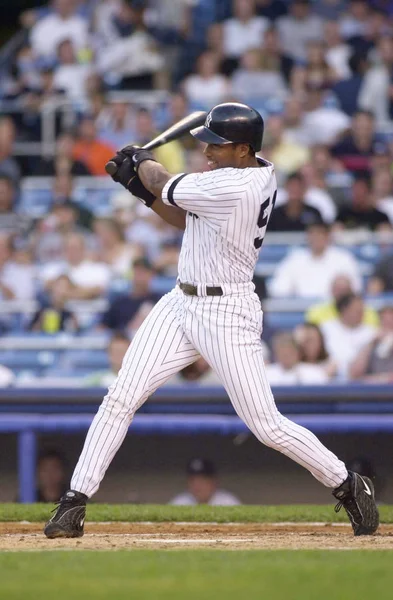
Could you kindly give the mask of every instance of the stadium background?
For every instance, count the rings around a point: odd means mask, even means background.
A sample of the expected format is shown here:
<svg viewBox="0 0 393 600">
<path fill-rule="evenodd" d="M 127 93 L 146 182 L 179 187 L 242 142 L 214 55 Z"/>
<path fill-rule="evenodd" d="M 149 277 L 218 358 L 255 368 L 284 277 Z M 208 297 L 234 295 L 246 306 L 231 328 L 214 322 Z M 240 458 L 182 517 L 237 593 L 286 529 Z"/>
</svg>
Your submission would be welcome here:
<svg viewBox="0 0 393 600">
<path fill-rule="evenodd" d="M 392 5 L 388 2 L 309 2 L 197 0 L 76 2 L 59 0 L 53 3 L 2 2 L 0 65 L 0 298 L 1 425 L 7 413 L 17 414 L 22 428 L 24 414 L 93 413 L 112 377 L 123 350 L 149 308 L 174 283 L 180 238 L 104 175 L 103 166 L 116 149 L 131 141 L 143 143 L 193 109 L 205 109 L 225 99 L 249 102 L 259 110 L 267 122 L 263 154 L 276 164 L 279 183 L 278 208 L 261 251 L 255 282 L 265 310 L 266 357 L 272 383 L 286 383 L 277 393 L 287 414 L 315 413 L 324 426 L 323 440 L 346 460 L 367 459 L 385 503 L 391 501 L 393 492 L 389 472 L 392 456 L 388 427 L 393 376 L 392 313 L 393 270 L 392 101 Z M 305 472 L 243 435 L 158 435 L 154 432 L 128 436 L 96 499 L 129 502 L 166 502 L 185 485 L 184 463 L 193 456 L 206 456 L 216 461 L 225 486 L 247 503 L 324 502 L 327 494 Z M 150 413 L 205 415 L 209 398 L 219 414 L 229 412 L 226 396 L 204 364 L 172 380 L 152 407 Z M 19 499 L 17 466 L 21 451 L 20 438 L 12 434 L 0 436 L 0 501 Z M 198 171 L 205 167 L 200 150 L 189 137 L 161 149 L 156 155 L 171 172 Z M 58 435 L 37 433 L 37 451 L 60 449 L 71 468 L 81 449 L 83 434 Z M 305 322 L 318 320 L 327 354 L 307 350 Z M 332 283 L 341 275 L 347 276 L 336 295 L 344 299 L 338 316 L 332 309 Z M 324 252 L 325 264 L 318 269 L 312 256 L 321 243 L 341 252 Z M 342 412 L 354 415 L 345 435 L 337 433 Z M 381 417 L 378 426 L 363 420 L 360 432 L 356 417 L 374 413 Z M 64 32 L 55 11 L 67 13 Z M 323 309 L 316 318 L 308 309 L 321 303 Z M 332 432 L 327 418 L 337 416 L 337 428 Z M 364 346 L 374 353 L 362 361 Z"/>
</svg>

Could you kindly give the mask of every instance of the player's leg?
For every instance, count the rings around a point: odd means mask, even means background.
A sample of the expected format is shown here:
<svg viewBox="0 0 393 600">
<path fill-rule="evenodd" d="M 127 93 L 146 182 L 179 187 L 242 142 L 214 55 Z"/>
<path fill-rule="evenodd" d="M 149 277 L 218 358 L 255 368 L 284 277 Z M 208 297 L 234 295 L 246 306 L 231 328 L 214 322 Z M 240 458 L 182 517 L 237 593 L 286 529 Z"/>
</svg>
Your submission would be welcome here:
<svg viewBox="0 0 393 600">
<path fill-rule="evenodd" d="M 217 373 L 226 389 L 236 411 L 249 428 L 262 443 L 284 454 L 310 471 L 314 477 L 326 486 L 334 489 L 334 494 L 343 504 L 351 520 L 355 534 L 373 533 L 378 525 L 378 513 L 375 503 L 371 482 L 366 482 L 356 474 L 349 475 L 343 462 L 324 446 L 313 433 L 284 417 L 277 409 L 266 375 L 260 338 L 261 326 L 261 314 L 254 298 L 224 298 L 206 299 L 203 310 L 194 309 L 193 318 L 186 332 L 196 347 Z"/>
<path fill-rule="evenodd" d="M 314 434 L 302 427 L 290 421 L 279 413 L 266 377 L 260 338 L 260 321 L 255 309 L 259 307 L 246 298 L 214 298 L 206 299 L 205 311 L 198 311 L 198 319 L 194 318 L 192 328 L 194 332 L 192 340 L 200 352 L 218 374 L 226 389 L 236 412 L 261 442 L 281 452 L 305 467 L 320 481 L 328 487 L 336 487 L 346 479 L 347 471 L 344 464 L 318 440 Z"/>
<path fill-rule="evenodd" d="M 126 436 L 129 426 L 136 411 L 158 387 L 172 375 L 196 360 L 200 355 L 185 336 L 180 323 L 181 308 L 176 293 L 171 293 L 162 299 L 153 309 L 137 332 L 124 358 L 122 367 L 116 380 L 110 387 L 89 429 L 82 452 L 71 480 L 71 489 L 62 500 L 62 504 L 44 530 L 49 537 L 83 535 L 83 525 L 78 525 L 86 503 L 86 499 L 95 493 L 109 465 Z M 75 515 L 79 516 L 79 521 L 75 519 Z"/>
</svg>

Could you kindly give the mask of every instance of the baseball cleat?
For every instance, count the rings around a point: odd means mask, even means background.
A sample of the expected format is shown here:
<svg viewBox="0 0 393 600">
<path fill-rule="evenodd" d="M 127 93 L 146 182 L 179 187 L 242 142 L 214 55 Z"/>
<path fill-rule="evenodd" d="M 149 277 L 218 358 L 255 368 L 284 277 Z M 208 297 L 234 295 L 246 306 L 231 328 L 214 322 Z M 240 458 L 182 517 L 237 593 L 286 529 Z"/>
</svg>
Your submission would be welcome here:
<svg viewBox="0 0 393 600">
<path fill-rule="evenodd" d="M 68 538 L 82 537 L 84 533 L 84 524 L 86 509 L 87 496 L 77 491 L 68 490 L 58 503 L 55 514 L 46 524 L 44 530 L 45 536 L 51 539 L 61 537 Z"/>
<path fill-rule="evenodd" d="M 355 536 L 368 535 L 375 533 L 379 525 L 379 514 L 375 499 L 374 487 L 372 482 L 369 478 L 360 476 L 359 474 L 349 471 L 348 478 L 337 488 L 332 493 L 335 498 L 339 501 L 335 508 L 335 512 L 339 512 L 343 506 L 350 520 Z"/>
</svg>

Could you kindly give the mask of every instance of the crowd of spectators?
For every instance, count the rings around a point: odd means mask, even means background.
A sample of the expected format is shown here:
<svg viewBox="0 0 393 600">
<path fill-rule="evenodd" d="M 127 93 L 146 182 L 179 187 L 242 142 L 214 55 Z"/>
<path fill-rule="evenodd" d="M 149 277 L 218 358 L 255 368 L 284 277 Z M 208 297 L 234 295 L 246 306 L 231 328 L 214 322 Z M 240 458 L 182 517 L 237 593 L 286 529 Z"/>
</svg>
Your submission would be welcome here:
<svg viewBox="0 0 393 600">
<path fill-rule="evenodd" d="M 262 155 L 275 163 L 279 190 L 267 232 L 283 236 L 299 234 L 305 242 L 290 249 L 265 282 L 256 281 L 258 292 L 270 299 L 302 299 L 310 303 L 302 324 L 291 331 L 272 332 L 265 351 L 271 383 L 323 383 L 333 380 L 393 381 L 392 306 L 387 295 L 378 314 L 366 300 L 393 291 L 393 13 L 390 1 L 363 0 L 52 0 L 48 5 L 21 14 L 24 39 L 3 70 L 0 85 L 0 300 L 38 301 L 34 311 L 22 319 L 22 330 L 42 333 L 108 331 L 116 336 L 108 351 L 118 357 L 162 292 L 154 286 L 155 279 L 176 277 L 180 234 L 126 192 L 112 188 L 106 215 L 99 214 L 77 187 L 79 178 L 105 176 L 104 165 L 116 150 L 132 140 L 141 145 L 194 109 L 208 109 L 218 102 L 235 99 L 255 106 L 266 119 Z M 201 171 L 206 165 L 200 146 L 189 136 L 156 150 L 156 157 L 170 172 Z M 50 182 L 48 211 L 39 217 L 23 208 L 26 177 L 39 176 Z M 53 99 L 67 102 L 67 118 L 56 108 L 54 148 L 17 152 L 17 148 L 41 141 L 43 114 Z M 380 258 L 366 277 L 348 242 L 362 241 L 365 234 L 374 234 Z M 169 382 L 219 383 L 202 360 Z M 107 299 L 107 307 L 86 324 L 73 307 L 72 301 L 97 301 Z M 163 90 L 165 100 L 150 104 L 136 100 L 131 94 L 142 91 L 147 96 Z M 118 359 L 110 359 L 110 372 L 93 374 L 91 381 L 110 381 L 118 369 Z M 9 333 L 13 322 L 4 310 L 0 315 L 0 333 Z M 113 281 L 122 281 L 121 293 L 113 293 Z M 4 381 L 10 383 L 15 379 L 4 369 Z"/>
</svg>

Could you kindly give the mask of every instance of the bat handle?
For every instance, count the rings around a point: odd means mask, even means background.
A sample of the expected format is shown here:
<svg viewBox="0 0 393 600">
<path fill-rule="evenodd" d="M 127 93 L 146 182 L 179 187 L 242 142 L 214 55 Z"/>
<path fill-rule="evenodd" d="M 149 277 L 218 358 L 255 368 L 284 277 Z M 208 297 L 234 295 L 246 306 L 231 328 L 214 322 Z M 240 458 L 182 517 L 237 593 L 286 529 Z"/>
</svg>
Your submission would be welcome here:
<svg viewBox="0 0 393 600">
<path fill-rule="evenodd" d="M 106 163 L 105 168 L 106 172 L 111 176 L 115 175 L 119 167 L 118 166 L 114 161 L 110 161 Z M 142 148 L 147 150 L 152 149 L 155 147 L 154 141 L 151 141 L 144 145 Z"/>
<path fill-rule="evenodd" d="M 105 169 L 107 173 L 111 176 L 115 175 L 118 169 L 118 165 L 113 161 L 108 161 L 105 166 Z"/>
</svg>

